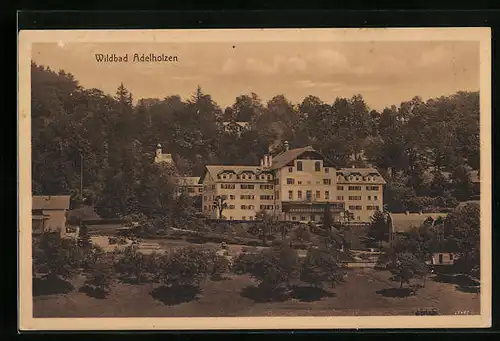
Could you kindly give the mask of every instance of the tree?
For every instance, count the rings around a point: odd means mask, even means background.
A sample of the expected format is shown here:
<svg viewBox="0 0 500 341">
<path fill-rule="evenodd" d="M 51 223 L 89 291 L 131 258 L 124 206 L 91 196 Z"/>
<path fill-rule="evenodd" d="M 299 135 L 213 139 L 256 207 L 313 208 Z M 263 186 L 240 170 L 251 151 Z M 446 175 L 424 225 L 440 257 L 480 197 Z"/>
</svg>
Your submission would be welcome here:
<svg viewBox="0 0 500 341">
<path fill-rule="evenodd" d="M 325 205 L 324 211 L 323 224 L 323 228 L 327 231 L 331 231 L 331 230 L 333 227 L 333 222 L 332 215 L 329 202 L 328 204 L 327 202 Z"/>
<path fill-rule="evenodd" d="M 297 226 L 293 231 L 293 233 L 294 239 L 300 243 L 309 242 L 311 238 L 311 235 L 309 231 L 309 228 L 305 226 Z"/>
<path fill-rule="evenodd" d="M 226 202 L 224 201 L 226 200 L 224 196 L 219 196 L 216 196 L 214 200 L 214 205 L 215 207 L 218 211 L 218 217 L 219 219 L 223 219 L 223 212 L 228 206 Z"/>
<path fill-rule="evenodd" d="M 256 213 L 256 219 L 258 222 L 252 225 L 248 231 L 251 234 L 256 236 L 261 239 L 264 246 L 267 246 L 267 241 L 270 235 L 272 235 L 274 224 L 273 219 L 271 215 L 268 211 L 260 211 Z"/>
<path fill-rule="evenodd" d="M 140 283 L 144 280 L 145 274 L 147 270 L 147 256 L 146 256 L 138 251 L 138 247 L 135 245 L 130 245 L 124 249 L 119 256 L 115 266 L 117 272 L 125 277 L 133 279 L 136 283 Z"/>
<path fill-rule="evenodd" d="M 302 265 L 300 279 L 305 282 L 317 287 L 323 287 L 325 282 L 330 282 L 331 287 L 333 287 L 342 280 L 342 275 L 339 271 L 342 267 L 339 253 L 334 252 L 332 253 L 328 248 L 323 247 L 319 248 L 312 248 L 308 251 L 307 256 Z"/>
<path fill-rule="evenodd" d="M 464 166 L 456 167 L 452 173 L 452 192 L 454 197 L 460 201 L 464 201 L 469 199 L 472 194 L 472 183 L 469 174 L 468 169 Z"/>
<path fill-rule="evenodd" d="M 389 239 L 389 235 L 390 227 L 386 218 L 386 214 L 378 210 L 377 210 L 371 218 L 371 223 L 368 230 L 367 236 L 372 242 L 376 244 L 383 241 L 388 243 Z"/>
<path fill-rule="evenodd" d="M 100 296 L 104 296 L 108 293 L 112 283 L 114 277 L 113 264 L 110 257 L 106 257 L 104 254 L 99 257 L 97 261 L 92 264 L 88 270 L 84 284 L 88 287 L 94 290 Z"/>
<path fill-rule="evenodd" d="M 73 277 L 77 272 L 80 266 L 81 254 L 73 241 L 68 239 L 61 238 L 59 233 L 47 232 L 42 234 L 38 239 L 33 239 L 33 272 L 34 276 L 40 275 L 47 279 L 53 280 L 58 278 L 69 279 Z"/>
<path fill-rule="evenodd" d="M 441 171 L 437 170 L 433 172 L 433 177 L 430 186 L 430 195 L 434 197 L 442 197 L 446 194 L 449 187 L 449 183 L 447 179 L 446 179 Z"/>
<path fill-rule="evenodd" d="M 169 254 L 164 256 L 162 260 L 160 275 L 160 280 L 166 287 L 197 287 L 211 275 L 213 267 L 212 260 L 214 259 L 210 256 L 210 252 L 200 247 L 192 246 L 186 246 L 178 249 Z"/>
<path fill-rule="evenodd" d="M 285 245 L 278 247 L 274 247 L 267 250 L 264 250 L 252 257 L 253 264 L 246 269 L 253 278 L 259 281 L 259 287 L 264 290 L 271 292 L 279 288 L 288 288 L 293 280 L 298 277 L 300 270 L 299 266 L 300 264 L 296 251 Z"/>
<path fill-rule="evenodd" d="M 460 262 L 457 263 L 461 266 L 461 271 L 468 273 L 474 269 L 479 267 L 480 243 L 480 208 L 478 204 L 471 203 L 459 208 L 447 216 L 444 222 L 444 236 L 449 250 L 459 255 Z"/>
<path fill-rule="evenodd" d="M 396 267 L 390 271 L 394 276 L 394 280 L 399 281 L 400 283 L 400 288 L 402 288 L 404 283 L 410 284 L 411 279 L 422 276 L 428 272 L 426 265 L 411 253 L 404 252 L 397 254 Z"/>
</svg>

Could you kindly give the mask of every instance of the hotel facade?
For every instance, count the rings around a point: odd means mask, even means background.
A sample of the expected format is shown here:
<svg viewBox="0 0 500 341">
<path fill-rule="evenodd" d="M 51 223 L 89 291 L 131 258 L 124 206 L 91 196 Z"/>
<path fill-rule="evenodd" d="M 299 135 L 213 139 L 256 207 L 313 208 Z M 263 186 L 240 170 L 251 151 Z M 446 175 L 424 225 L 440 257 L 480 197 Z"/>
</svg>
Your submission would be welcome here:
<svg viewBox="0 0 500 341">
<path fill-rule="evenodd" d="M 377 170 L 372 168 L 343 168 L 337 169 L 311 146 L 289 150 L 286 146 L 285 151 L 275 156 L 265 155 L 259 166 L 207 165 L 200 181 L 203 189 L 202 204 L 202 212 L 212 219 L 233 220 L 254 220 L 258 211 L 266 211 L 277 220 L 286 221 L 307 221 L 321 222 L 324 216 L 324 212 L 327 207 L 331 210 L 333 219 L 337 221 L 346 221 L 350 223 L 369 223 L 375 211 L 383 209 L 383 187 L 386 183 Z M 215 203 L 218 197 L 223 197 L 225 206 L 220 217 Z"/>
</svg>

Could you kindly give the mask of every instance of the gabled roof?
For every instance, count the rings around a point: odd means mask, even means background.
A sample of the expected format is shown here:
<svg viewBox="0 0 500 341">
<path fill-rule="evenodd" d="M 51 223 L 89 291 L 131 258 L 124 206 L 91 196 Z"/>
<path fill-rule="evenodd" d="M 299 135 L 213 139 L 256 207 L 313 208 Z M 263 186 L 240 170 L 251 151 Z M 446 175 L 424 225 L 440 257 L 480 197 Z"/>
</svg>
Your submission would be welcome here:
<svg viewBox="0 0 500 341">
<path fill-rule="evenodd" d="M 432 218 L 433 221 L 437 220 L 440 216 L 442 219 L 446 219 L 447 213 L 391 213 L 389 214 L 392 224 L 392 232 L 409 232 L 412 227 L 420 227 L 428 218 Z"/>
<path fill-rule="evenodd" d="M 179 177 L 179 183 L 180 185 L 189 186 L 193 186 L 198 184 L 200 180 L 200 177 Z"/>
<path fill-rule="evenodd" d="M 371 183 L 386 184 L 386 182 L 380 174 L 375 168 L 342 168 L 337 170 L 337 176 L 341 176 L 345 178 L 337 183 L 357 183 L 349 180 L 348 176 L 356 176 L 361 177 L 360 181 L 367 181 Z"/>
<path fill-rule="evenodd" d="M 266 174 L 271 172 L 270 171 L 259 166 L 255 166 L 233 165 L 205 165 L 205 174 L 200 178 L 200 182 L 202 182 L 207 172 L 211 175 L 214 180 L 218 181 L 217 175 L 225 172 L 234 174 L 239 175 L 243 173 L 250 172 L 258 175 L 262 173 Z M 256 181 L 260 180 L 265 181 L 260 179 L 253 179 Z"/>
<path fill-rule="evenodd" d="M 33 196 L 32 201 L 32 209 L 35 210 L 68 210 L 70 205 L 70 195 L 60 195 L 58 196 Z"/>
<path fill-rule="evenodd" d="M 306 152 L 314 152 L 319 153 L 311 146 L 308 146 L 304 147 L 287 150 L 277 155 L 272 158 L 272 169 L 279 169 L 286 166 L 287 164 L 296 159 L 302 154 Z"/>
</svg>

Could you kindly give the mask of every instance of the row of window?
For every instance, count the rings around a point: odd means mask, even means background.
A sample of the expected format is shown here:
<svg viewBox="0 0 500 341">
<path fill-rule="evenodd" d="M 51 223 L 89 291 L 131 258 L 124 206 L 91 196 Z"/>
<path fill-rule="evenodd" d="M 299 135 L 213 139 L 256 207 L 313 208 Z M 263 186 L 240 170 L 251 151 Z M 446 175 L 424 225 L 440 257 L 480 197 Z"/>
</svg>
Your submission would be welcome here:
<svg viewBox="0 0 500 341">
<path fill-rule="evenodd" d="M 349 208 L 349 210 L 362 210 L 362 206 L 360 205 L 350 205 Z M 370 210 L 379 210 L 379 206 L 377 205 L 369 205 L 365 207 L 367 208 L 365 209 Z"/>
<path fill-rule="evenodd" d="M 302 161 L 297 161 L 296 163 L 297 171 L 303 171 L 303 166 Z M 321 163 L 320 161 L 316 161 L 315 164 L 315 170 L 316 172 L 320 172 L 321 170 Z M 329 168 L 324 167 L 325 173 L 329 173 Z M 293 167 L 289 167 L 288 170 L 289 172 L 293 172 Z"/>
<path fill-rule="evenodd" d="M 272 180 L 272 175 L 270 174 L 265 175 L 265 174 L 258 175 L 246 174 L 237 175 L 229 174 L 222 174 L 217 175 L 218 180 L 219 179 L 240 179 L 247 180 L 245 179 L 252 180 L 259 180 L 257 179 L 264 180 Z"/>
<path fill-rule="evenodd" d="M 196 193 L 196 188 L 192 187 L 188 187 L 187 190 L 188 193 Z M 203 188 L 198 188 L 198 193 L 202 193 L 203 192 Z"/>
<path fill-rule="evenodd" d="M 220 187 L 222 189 L 234 189 L 236 188 L 236 184 L 221 184 Z M 255 189 L 255 185 L 251 184 L 240 184 L 240 189 Z M 272 185 L 260 185 L 260 190 L 271 189 L 271 190 L 275 187 Z"/>
<path fill-rule="evenodd" d="M 240 195 L 240 200 L 255 200 L 255 195 Z M 273 195 L 260 195 L 260 200 L 274 200 Z M 353 201 L 357 201 L 362 200 L 362 196 L 349 196 L 347 200 Z M 235 195 L 222 195 L 223 200 L 235 200 Z M 315 200 L 322 200 L 321 191 L 315 191 Z M 288 193 L 288 200 L 294 200 L 294 191 L 290 190 Z M 297 199 L 302 201 L 303 197 L 303 191 L 299 190 L 297 192 Z M 324 200 L 330 200 L 330 195 L 329 191 L 324 191 Z M 306 191 L 306 198 L 311 201 L 312 198 L 312 191 Z M 214 196 L 204 196 L 205 201 L 209 200 L 213 200 Z M 344 196 L 336 196 L 337 201 L 344 201 Z M 275 192 L 277 201 L 279 199 L 279 192 Z M 373 196 L 374 201 L 378 200 L 378 196 Z M 367 200 L 372 200 L 372 196 L 367 196 Z"/>
</svg>

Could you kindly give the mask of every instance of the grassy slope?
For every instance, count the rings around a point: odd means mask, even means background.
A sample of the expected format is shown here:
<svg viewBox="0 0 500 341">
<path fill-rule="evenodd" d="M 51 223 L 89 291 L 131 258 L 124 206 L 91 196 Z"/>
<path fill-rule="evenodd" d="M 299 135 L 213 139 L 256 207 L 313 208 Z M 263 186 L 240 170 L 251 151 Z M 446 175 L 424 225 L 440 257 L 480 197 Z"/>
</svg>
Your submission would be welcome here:
<svg viewBox="0 0 500 341">
<path fill-rule="evenodd" d="M 260 303 L 244 295 L 245 287 L 253 284 L 249 276 L 231 276 L 231 279 L 217 282 L 206 282 L 196 299 L 187 302 L 169 305 L 150 295 L 158 285 L 151 284 L 135 285 L 116 283 L 107 299 L 92 298 L 77 290 L 84 280 L 78 277 L 74 282 L 76 288 L 72 293 L 34 297 L 34 317 L 169 317 L 182 316 L 186 317 L 245 316 L 290 316 L 313 315 L 321 316 L 350 315 L 412 315 L 417 308 L 437 307 L 442 314 L 452 314 L 458 310 L 468 310 L 474 313 L 479 313 L 479 295 L 460 292 L 451 284 L 428 281 L 426 288 L 421 289 L 417 296 L 403 297 L 390 297 L 397 284 L 388 281 L 389 273 L 370 270 L 352 270 L 345 283 L 328 290 L 333 297 L 326 297 L 313 302 L 305 302 L 294 298 L 283 302 L 270 302 Z"/>
</svg>

